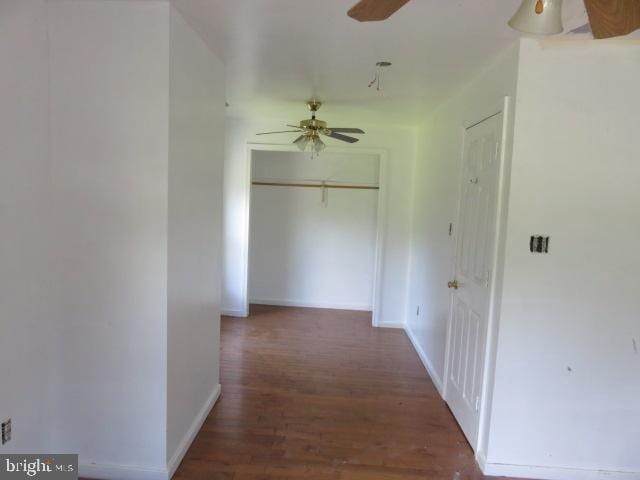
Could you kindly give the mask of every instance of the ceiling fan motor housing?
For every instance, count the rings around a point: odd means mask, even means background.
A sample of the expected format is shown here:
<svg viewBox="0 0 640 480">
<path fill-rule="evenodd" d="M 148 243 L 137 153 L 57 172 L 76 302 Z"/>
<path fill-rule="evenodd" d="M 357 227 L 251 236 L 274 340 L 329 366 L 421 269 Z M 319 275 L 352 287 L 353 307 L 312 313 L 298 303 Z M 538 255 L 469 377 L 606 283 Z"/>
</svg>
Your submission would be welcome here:
<svg viewBox="0 0 640 480">
<path fill-rule="evenodd" d="M 322 102 L 315 100 L 311 100 L 307 102 L 308 109 L 312 112 L 312 118 L 310 119 L 300 121 L 300 126 L 304 131 L 303 135 L 313 137 L 318 136 L 320 132 L 327 131 L 327 123 L 323 121 L 316 119 L 316 113 L 322 105 Z"/>
<path fill-rule="evenodd" d="M 318 130 L 322 130 L 326 129 L 327 125 L 328 124 L 324 121 L 318 120 L 314 118 L 315 119 L 309 119 L 300 121 L 300 128 L 307 129 Z"/>
</svg>

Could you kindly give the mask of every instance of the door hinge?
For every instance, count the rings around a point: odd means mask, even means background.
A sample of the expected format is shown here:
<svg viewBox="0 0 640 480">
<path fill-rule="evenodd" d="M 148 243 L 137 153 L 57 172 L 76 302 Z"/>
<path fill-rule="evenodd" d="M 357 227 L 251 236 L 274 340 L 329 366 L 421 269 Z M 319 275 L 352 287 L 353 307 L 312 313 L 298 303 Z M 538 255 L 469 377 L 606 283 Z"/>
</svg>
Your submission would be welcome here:
<svg viewBox="0 0 640 480">
<path fill-rule="evenodd" d="M 478 396 L 476 396 L 475 407 L 475 411 L 479 411 L 480 407 L 480 397 Z"/>
</svg>

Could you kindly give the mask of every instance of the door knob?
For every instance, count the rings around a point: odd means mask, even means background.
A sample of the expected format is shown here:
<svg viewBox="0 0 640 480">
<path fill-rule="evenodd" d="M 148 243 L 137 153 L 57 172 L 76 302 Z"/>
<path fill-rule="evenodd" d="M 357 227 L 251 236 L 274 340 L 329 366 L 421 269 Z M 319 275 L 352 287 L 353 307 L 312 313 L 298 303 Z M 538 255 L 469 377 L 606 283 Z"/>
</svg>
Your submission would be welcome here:
<svg viewBox="0 0 640 480">
<path fill-rule="evenodd" d="M 449 281 L 447 285 L 448 285 L 448 288 L 452 288 L 457 290 L 459 287 L 458 281 L 456 280 L 452 280 L 454 281 Z"/>
</svg>

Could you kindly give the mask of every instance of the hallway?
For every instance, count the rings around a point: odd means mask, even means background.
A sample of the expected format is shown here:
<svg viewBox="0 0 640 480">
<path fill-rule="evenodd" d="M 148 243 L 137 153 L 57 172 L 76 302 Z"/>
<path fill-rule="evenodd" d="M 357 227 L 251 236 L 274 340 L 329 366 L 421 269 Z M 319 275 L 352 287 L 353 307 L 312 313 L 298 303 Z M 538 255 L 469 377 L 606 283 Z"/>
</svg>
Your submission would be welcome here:
<svg viewBox="0 0 640 480">
<path fill-rule="evenodd" d="M 401 479 L 485 479 L 475 464 L 471 450 L 449 411 L 435 389 L 404 332 L 398 329 L 377 329 L 370 327 L 370 313 L 362 312 L 276 307 L 253 305 L 251 317 L 246 319 L 223 317 L 221 332 L 221 370 L 222 396 L 210 414 L 176 474 L 175 479 Z"/>
</svg>

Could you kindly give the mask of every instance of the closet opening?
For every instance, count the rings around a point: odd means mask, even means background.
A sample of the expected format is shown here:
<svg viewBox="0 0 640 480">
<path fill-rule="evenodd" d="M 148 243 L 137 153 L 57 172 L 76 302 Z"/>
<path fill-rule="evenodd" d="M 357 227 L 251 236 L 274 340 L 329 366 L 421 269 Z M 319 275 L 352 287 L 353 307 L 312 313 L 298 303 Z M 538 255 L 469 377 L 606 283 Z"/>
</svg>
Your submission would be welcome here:
<svg viewBox="0 0 640 480">
<path fill-rule="evenodd" d="M 382 260 L 383 254 L 385 152 L 371 149 L 329 148 L 316 157 L 288 146 L 251 145 L 249 151 L 249 168 L 248 183 L 249 193 L 248 212 L 246 306 L 248 314 L 250 304 L 371 311 L 373 326 L 378 323 Z"/>
</svg>

